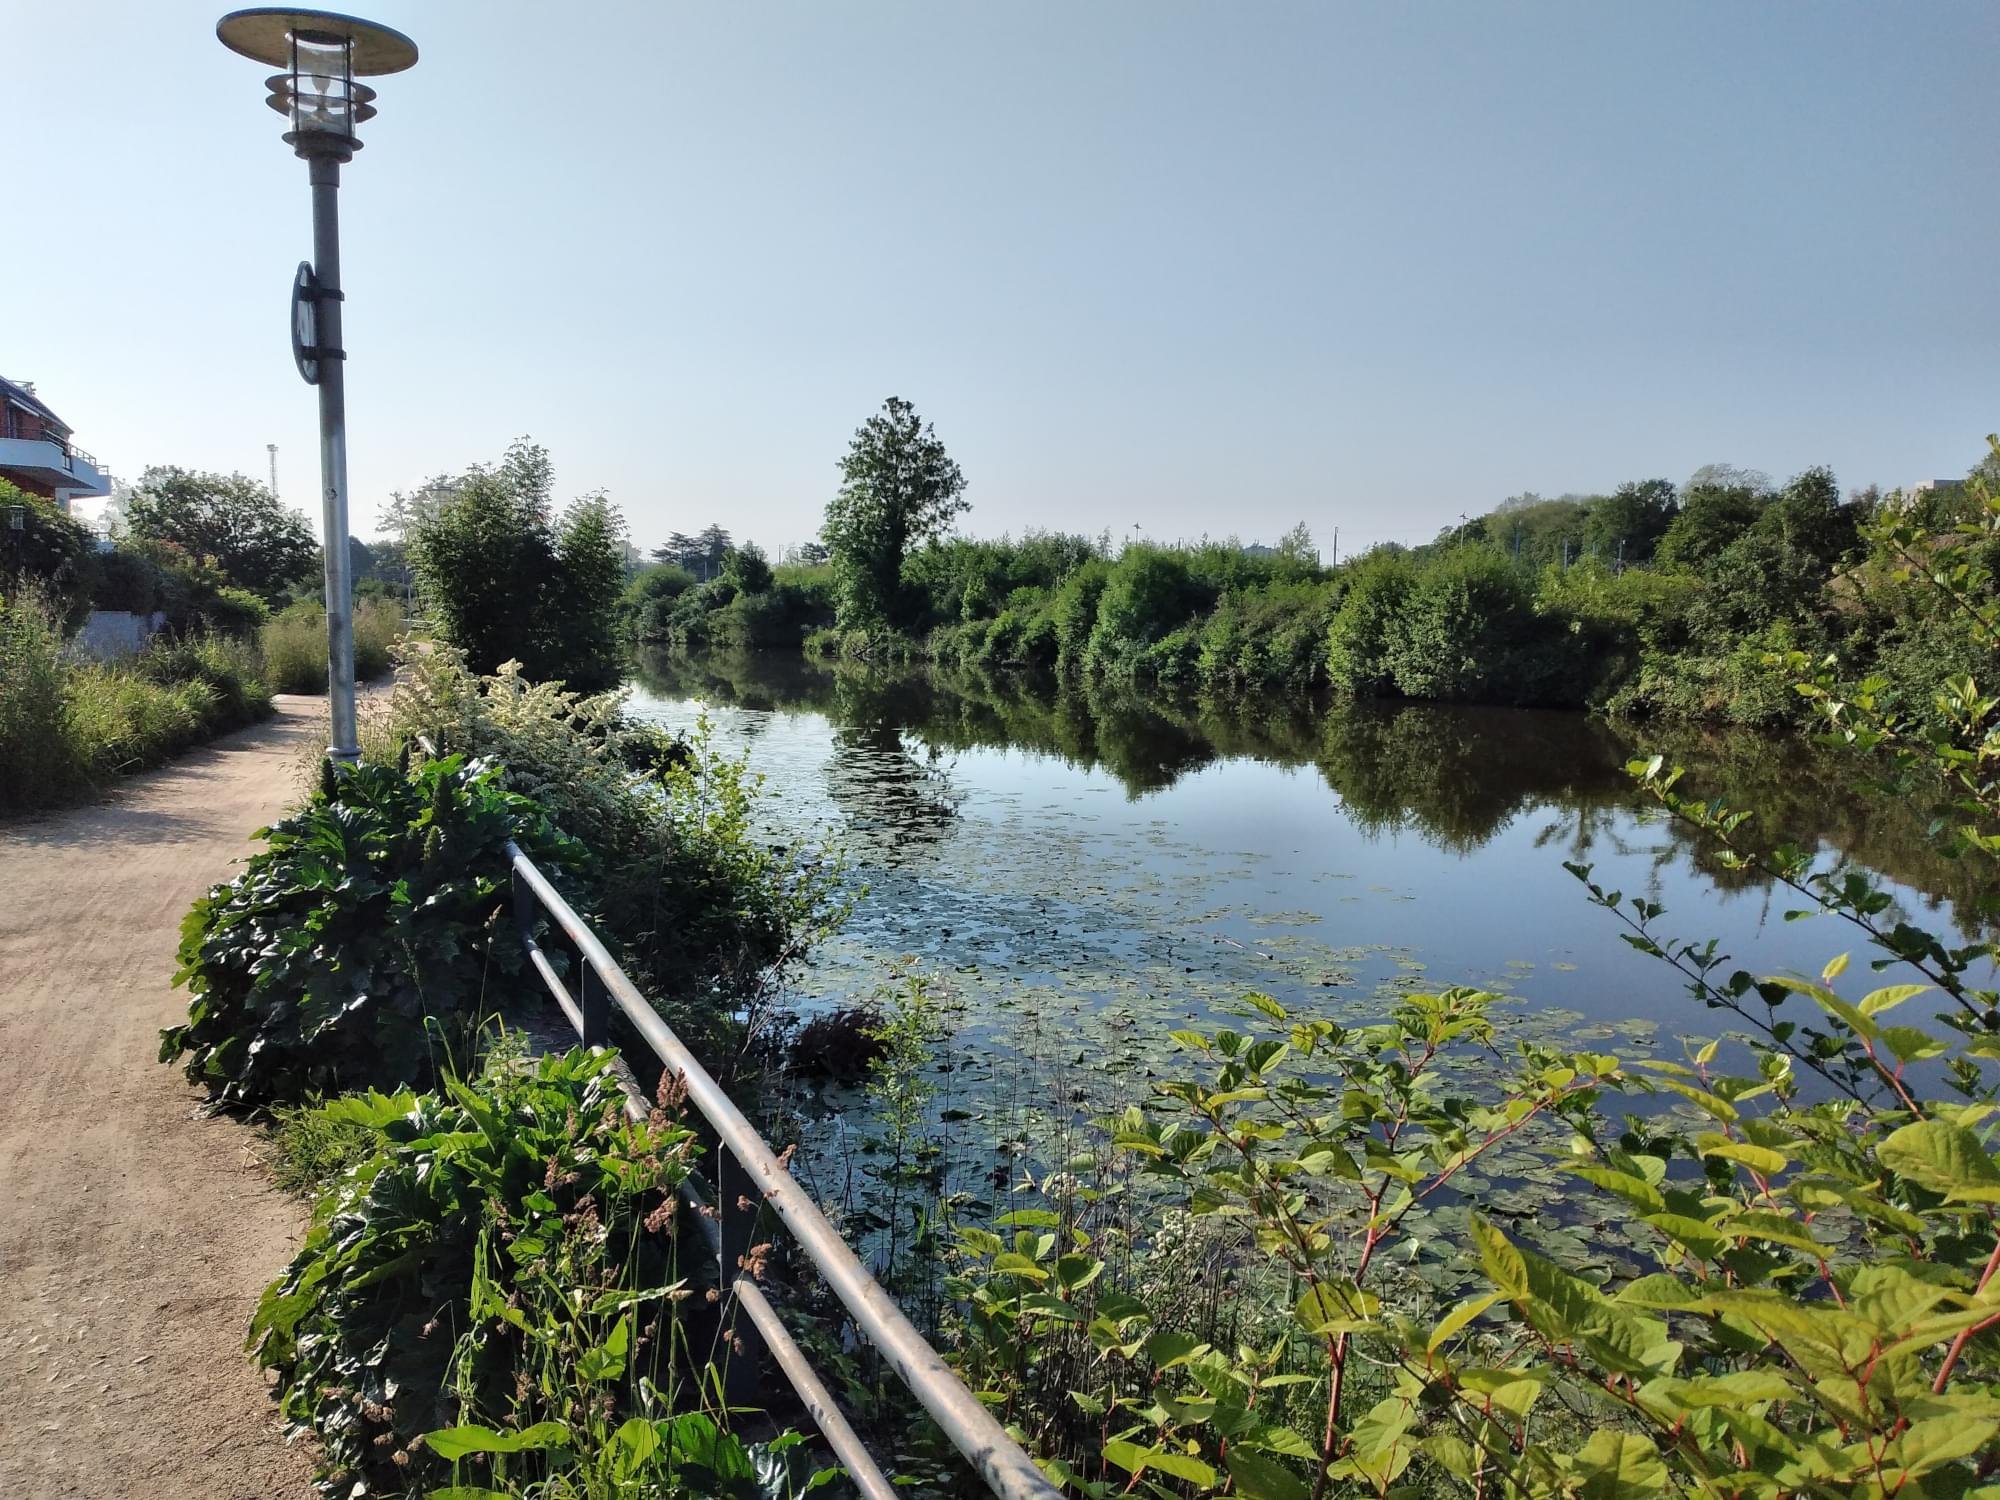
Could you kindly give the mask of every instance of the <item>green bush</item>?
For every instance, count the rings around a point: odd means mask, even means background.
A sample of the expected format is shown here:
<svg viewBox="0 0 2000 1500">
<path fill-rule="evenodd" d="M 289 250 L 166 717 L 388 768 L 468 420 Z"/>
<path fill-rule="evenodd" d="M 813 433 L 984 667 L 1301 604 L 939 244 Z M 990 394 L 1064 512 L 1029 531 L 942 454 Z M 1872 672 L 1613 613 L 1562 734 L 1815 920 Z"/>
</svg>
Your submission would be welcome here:
<svg viewBox="0 0 2000 1500">
<path fill-rule="evenodd" d="M 450 648 L 435 644 L 410 658 L 388 706 L 391 734 L 427 734 L 441 747 L 491 758 L 502 766 L 502 785 L 533 800 L 590 854 L 576 876 L 611 945 L 648 993 L 679 1003 L 698 1002 L 694 1019 L 714 1019 L 716 998 L 759 993 L 773 969 L 799 958 L 830 917 L 834 869 L 810 850 L 772 848 L 753 835 L 751 815 L 757 784 L 740 761 L 716 752 L 704 731 L 670 757 L 658 755 L 658 731 L 625 719 L 622 692 L 583 697 L 553 684 L 531 684 L 515 669 L 478 678 Z"/>
<path fill-rule="evenodd" d="M 257 638 L 266 680 L 273 691 L 291 694 L 319 694 L 327 690 L 327 646 L 324 611 L 310 604 L 292 605 L 262 627 Z"/>
<path fill-rule="evenodd" d="M 256 594 L 241 588 L 223 586 L 207 594 L 194 612 L 202 629 L 240 637 L 253 636 L 270 617 L 270 609 L 266 602 Z"/>
<path fill-rule="evenodd" d="M 1090 671 L 1128 676 L 1140 670 L 1146 649 L 1189 622 L 1202 605 L 1202 590 L 1191 574 L 1187 560 L 1178 552 L 1139 544 L 1127 549 L 1109 570 L 1097 603 L 1096 616 L 1083 657 L 1083 665 Z"/>
<path fill-rule="evenodd" d="M 60 611 L 36 590 L 0 595 L 0 807 L 29 808 L 60 805 L 88 794 L 97 776 L 96 758 L 76 732 L 71 707 L 72 669 L 62 659 L 63 640 Z"/>
<path fill-rule="evenodd" d="M 1310 581 L 1263 584 L 1225 594 L 1202 625 L 1198 674 L 1205 685 L 1309 688 L 1326 679 L 1326 642 L 1340 597 L 1340 585 Z"/>
<path fill-rule="evenodd" d="M 226 638 L 205 636 L 159 637 L 143 652 L 126 662 L 103 664 L 66 658 L 59 616 L 43 594 L 30 590 L 0 600 L 0 808 L 53 807 L 84 800 L 115 775 L 160 764 L 192 746 L 267 716 L 271 703 L 249 652 Z"/>
<path fill-rule="evenodd" d="M 91 603 L 97 609 L 146 615 L 163 606 L 163 585 L 159 569 L 146 557 L 123 548 L 99 554 Z"/>
<path fill-rule="evenodd" d="M 327 643 L 325 610 L 317 600 L 292 604 L 269 621 L 258 633 L 258 645 L 267 680 L 275 692 L 316 695 L 327 692 Z M 403 630 L 402 606 L 392 598 L 357 598 L 353 623 L 353 641 L 356 681 L 365 682 L 385 676 L 393 665 L 393 649 Z"/>
<path fill-rule="evenodd" d="M 476 467 L 444 489 L 441 501 L 417 524 L 410 542 L 410 562 L 441 637 L 455 645 L 482 671 L 494 671 L 507 661 L 519 661 L 534 680 L 569 680 L 581 688 L 598 689 L 619 681 L 623 664 L 618 646 L 625 587 L 625 524 L 619 512 L 600 494 L 582 496 L 557 516 L 553 496 L 553 469 L 546 450 L 524 439 L 513 444 L 499 465 Z"/>
<path fill-rule="evenodd" d="M 1530 582 L 1500 554 L 1484 548 L 1457 547 L 1420 566 L 1391 624 L 1385 662 L 1397 692 L 1406 697 L 1439 701 L 1535 704 L 1580 702 L 1577 667 L 1568 635 L 1557 622 L 1537 614 Z"/>
<path fill-rule="evenodd" d="M 1328 633 L 1328 674 L 1333 686 L 1356 697 L 1381 696 L 1394 687 L 1391 655 L 1394 626 L 1413 587 L 1416 569 L 1402 550 L 1383 549 L 1367 554 L 1348 566 L 1342 598 Z"/>
<path fill-rule="evenodd" d="M 196 634 L 157 638 L 132 662 L 132 669 L 140 678 L 167 687 L 196 682 L 208 690 L 210 704 L 201 727 L 206 737 L 258 722 L 272 711 L 271 690 L 262 679 L 259 655 L 247 642 L 226 635 Z"/>
<path fill-rule="evenodd" d="M 454 1055 L 465 1057 L 479 1021 L 498 1010 L 523 962 L 518 940 L 503 915 L 509 892 L 509 838 L 554 872 L 581 857 L 530 801 L 501 790 L 497 768 L 455 756 L 427 764 L 412 778 L 393 765 L 369 764 L 325 773 L 320 788 L 298 811 L 263 832 L 266 844 L 235 879 L 198 900 L 183 924 L 176 981 L 192 994 L 187 1023 L 162 1031 L 161 1061 L 182 1060 L 188 1077 L 228 1104 L 261 1105 L 344 1089 L 428 1083 Z"/>
<path fill-rule="evenodd" d="M 1613 693 L 1605 706 L 1623 717 L 1696 720 L 1759 729 L 1773 729 L 1802 724 L 1807 711 L 1794 689 L 1796 674 L 1783 663 L 1786 653 L 1817 646 L 1821 637 L 1802 634 L 1786 624 L 1776 624 L 1710 655 L 1695 651 L 1645 655 L 1635 674 Z"/>
<path fill-rule="evenodd" d="M 95 534 L 66 514 L 52 501 L 27 492 L 5 480 L 0 480 L 0 593 L 14 593 L 32 587 L 61 622 L 66 633 L 74 630 L 86 620 L 99 579 Z M 19 508 L 22 525 L 17 531 L 9 522 L 8 511 Z"/>
<path fill-rule="evenodd" d="M 475 1477 L 485 1495 L 560 1473 L 634 1414 L 664 1417 L 659 1398 L 676 1390 L 681 1292 L 671 1233 L 676 1189 L 698 1153 L 691 1132 L 661 1114 L 651 1123 L 627 1123 L 608 1057 L 576 1051 L 530 1065 L 502 1061 L 469 1083 L 447 1078 L 443 1094 L 372 1093 L 334 1101 L 315 1111 L 328 1128 L 366 1133 L 375 1148 L 337 1178 L 319 1203 L 304 1247 L 263 1296 L 250 1331 L 260 1365 L 275 1373 L 282 1412 L 297 1430 L 316 1435 L 323 1449 L 319 1483 L 325 1495 L 444 1493 L 442 1485 Z M 686 1490 L 646 1487 L 643 1494 L 724 1494 L 702 1486 L 695 1471 L 681 1477 Z M 526 1437 L 512 1457 L 500 1455 L 498 1429 Z"/>
</svg>

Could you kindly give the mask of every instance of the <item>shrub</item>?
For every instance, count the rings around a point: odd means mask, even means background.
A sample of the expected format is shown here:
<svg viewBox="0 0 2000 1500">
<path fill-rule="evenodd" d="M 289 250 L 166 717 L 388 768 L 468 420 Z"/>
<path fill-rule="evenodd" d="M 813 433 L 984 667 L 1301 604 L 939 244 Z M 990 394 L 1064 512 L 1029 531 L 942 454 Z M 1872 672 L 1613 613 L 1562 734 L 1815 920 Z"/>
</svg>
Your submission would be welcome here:
<svg viewBox="0 0 2000 1500">
<path fill-rule="evenodd" d="M 642 569 L 628 581 L 620 597 L 618 611 L 626 632 L 632 638 L 644 641 L 664 641 L 666 634 L 664 627 L 671 614 L 673 601 L 696 585 L 694 575 L 678 565 L 662 564 Z"/>
<path fill-rule="evenodd" d="M 1139 669 L 1145 649 L 1188 622 L 1201 605 L 1201 593 L 1183 556 L 1176 552 L 1142 545 L 1129 548 L 1110 569 L 1097 603 L 1096 617 L 1082 663 L 1092 671 L 1129 674 Z"/>
<path fill-rule="evenodd" d="M 704 729 L 681 754 L 659 757 L 656 731 L 624 718 L 622 692 L 583 697 L 552 684 L 531 684 L 513 668 L 483 679 L 470 673 L 457 653 L 435 644 L 411 655 L 389 705 L 393 733 L 428 733 L 443 747 L 497 760 L 503 785 L 532 799 L 591 856 L 577 875 L 611 942 L 650 993 L 684 1001 L 757 992 L 772 968 L 796 960 L 829 919 L 833 869 L 810 851 L 772 848 L 752 835 L 751 806 L 757 784 L 743 764 L 714 750 Z"/>
<path fill-rule="evenodd" d="M 1082 668 L 1096 622 L 1100 601 L 1110 576 L 1110 564 L 1102 558 L 1094 558 L 1077 567 L 1056 591 L 1052 612 L 1059 670 L 1067 671 Z"/>
<path fill-rule="evenodd" d="M 608 1057 L 576 1051 L 531 1065 L 504 1062 L 468 1083 L 447 1079 L 444 1094 L 374 1093 L 334 1101 L 315 1111 L 329 1128 L 366 1132 L 376 1146 L 327 1190 L 302 1250 L 263 1296 L 250 1331 L 260 1365 L 276 1374 L 281 1409 L 297 1430 L 313 1432 L 324 1447 L 319 1486 L 326 1495 L 441 1493 L 468 1453 L 491 1452 L 479 1483 L 516 1485 L 546 1474 L 593 1435 L 605 1440 L 629 1413 L 661 1415 L 656 1394 L 674 1390 L 680 1286 L 670 1234 L 675 1190 L 698 1152 L 690 1132 L 664 1115 L 628 1124 Z M 517 1457 L 500 1456 L 498 1428 L 528 1437 Z"/>
<path fill-rule="evenodd" d="M 133 670 L 143 679 L 168 687 L 184 683 L 199 683 L 209 691 L 209 706 L 201 728 L 207 736 L 243 727 L 267 716 L 271 710 L 271 690 L 262 679 L 258 654 L 245 642 L 228 636 L 197 633 L 173 638 L 156 638 L 133 662 Z"/>
<path fill-rule="evenodd" d="M 267 682 L 273 691 L 291 694 L 318 694 L 327 691 L 327 645 L 324 612 L 315 605 L 293 605 L 265 624 L 259 633 L 259 648 Z"/>
<path fill-rule="evenodd" d="M 622 664 L 616 644 L 624 578 L 625 522 L 602 495 L 580 497 L 558 519 L 553 508 L 553 469 L 545 449 L 521 439 L 496 467 L 477 467 L 449 487 L 411 535 L 410 561 L 441 636 L 462 650 L 479 670 L 490 671 L 515 660 L 536 680 L 574 680 L 580 687 L 597 688 L 618 681 Z"/>
<path fill-rule="evenodd" d="M 93 755 L 74 731 L 69 693 L 70 673 L 62 659 L 61 613 L 37 590 L 0 595 L 0 804 L 14 809 L 60 805 L 86 794 L 97 774 Z"/>
<path fill-rule="evenodd" d="M 103 664 L 65 659 L 59 618 L 43 594 L 30 590 L 0 601 L 0 807 L 54 807 L 83 799 L 114 775 L 158 764 L 200 742 L 265 717 L 271 701 L 248 651 L 222 637 L 157 638 L 142 654 L 122 663 Z"/>
<path fill-rule="evenodd" d="M 270 608 L 263 599 L 248 590 L 224 585 L 205 595 L 194 612 L 201 628 L 233 636 L 246 637 L 254 634 L 270 617 Z"/>
<path fill-rule="evenodd" d="M 297 694 L 323 694 L 328 690 L 326 617 L 322 603 L 304 601 L 289 606 L 260 630 L 258 641 L 265 672 L 273 691 Z M 403 616 L 400 604 L 389 598 L 357 598 L 352 626 L 356 681 L 364 682 L 384 676 L 392 666 L 394 645 L 402 633 Z"/>
<path fill-rule="evenodd" d="M 87 618 L 98 577 L 94 533 L 62 512 L 53 501 L 20 489 L 8 481 L 0 480 L 0 592 L 11 593 L 30 587 L 36 590 L 67 632 L 75 630 Z M 7 510 L 19 508 L 22 524 L 18 531 L 9 524 Z"/>
<path fill-rule="evenodd" d="M 1311 687 L 1326 677 L 1326 643 L 1339 598 L 1338 586 L 1319 582 L 1265 584 L 1225 594 L 1202 626 L 1198 672 L 1204 682 L 1224 686 L 1264 686 Z"/>
<path fill-rule="evenodd" d="M 1394 686 L 1391 647 L 1393 626 L 1414 584 L 1415 570 L 1405 552 L 1383 549 L 1366 555 L 1349 565 L 1341 601 L 1328 633 L 1328 676 L 1335 687 L 1354 696 L 1379 696 Z"/>
<path fill-rule="evenodd" d="M 198 899 L 183 925 L 176 982 L 192 995 L 187 1023 L 162 1031 L 161 1061 L 184 1059 L 184 1071 L 224 1103 L 250 1105 L 299 1100 L 309 1093 L 429 1082 L 453 1053 L 464 1055 L 479 1020 L 497 1010 L 523 961 L 511 924 L 499 921 L 509 890 L 509 838 L 558 872 L 580 857 L 529 800 L 502 791 L 497 768 L 454 756 L 426 765 L 412 778 L 393 765 L 370 764 L 324 773 L 320 788 L 300 810 L 263 832 L 267 844 L 235 879 Z"/>
<path fill-rule="evenodd" d="M 1557 623 L 1536 614 L 1530 583 L 1503 556 L 1481 547 L 1456 547 L 1420 566 L 1390 623 L 1384 662 L 1397 691 L 1405 697 L 1443 701 L 1509 703 L 1576 703 L 1582 701 L 1566 634 Z"/>
<path fill-rule="evenodd" d="M 148 615 L 163 605 L 163 587 L 160 570 L 145 557 L 124 548 L 99 554 L 91 603 L 96 609 Z"/>
</svg>

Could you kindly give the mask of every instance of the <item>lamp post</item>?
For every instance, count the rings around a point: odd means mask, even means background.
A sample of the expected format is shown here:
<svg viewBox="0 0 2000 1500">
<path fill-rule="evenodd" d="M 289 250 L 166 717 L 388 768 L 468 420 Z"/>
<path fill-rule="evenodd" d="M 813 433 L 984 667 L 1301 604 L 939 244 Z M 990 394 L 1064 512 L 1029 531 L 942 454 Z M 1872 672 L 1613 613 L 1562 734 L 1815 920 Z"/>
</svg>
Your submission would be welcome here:
<svg viewBox="0 0 2000 1500">
<path fill-rule="evenodd" d="M 373 117 L 375 91 L 355 79 L 405 70 L 418 60 L 416 45 L 400 32 L 349 16 L 311 10 L 260 8 L 232 12 L 217 23 L 217 38 L 236 52 L 281 70 L 268 80 L 270 107 L 287 117 L 291 128 L 282 137 L 308 165 L 313 207 L 313 260 L 300 263 L 294 282 L 292 308 L 293 352 L 301 377 L 318 388 L 322 481 L 325 599 L 328 640 L 331 759 L 351 764 L 359 760 L 355 699 L 348 510 L 337 193 L 340 167 L 361 147 L 354 127 Z"/>
</svg>

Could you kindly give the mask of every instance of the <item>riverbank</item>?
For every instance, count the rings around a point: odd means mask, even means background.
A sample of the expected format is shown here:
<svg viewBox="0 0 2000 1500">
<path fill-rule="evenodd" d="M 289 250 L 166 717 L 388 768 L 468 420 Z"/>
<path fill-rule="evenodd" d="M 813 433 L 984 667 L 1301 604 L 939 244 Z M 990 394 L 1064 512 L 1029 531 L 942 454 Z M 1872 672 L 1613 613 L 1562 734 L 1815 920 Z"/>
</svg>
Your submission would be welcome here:
<svg viewBox="0 0 2000 1500">
<path fill-rule="evenodd" d="M 286 1441 L 264 1386 L 242 1349 L 242 1333 L 263 1287 L 285 1264 L 306 1225 L 303 1205 L 274 1188 L 256 1159 L 257 1135 L 239 1122 L 204 1115 L 195 1091 L 156 1061 L 159 1028 L 183 1017 L 186 999 L 169 986 L 180 923 L 193 899 L 250 852 L 249 831 L 272 821 L 297 794 L 301 752 L 322 733 L 324 701 L 280 696 L 273 720 L 190 753 L 169 768 L 129 778 L 105 804 L 0 826 L 0 994 L 0 1176 L 9 1186 L 0 1207 L 0 1390 L 0 1494 L 42 1497 L 148 1496 L 150 1500 L 259 1500 L 311 1494 L 309 1455 Z"/>
</svg>

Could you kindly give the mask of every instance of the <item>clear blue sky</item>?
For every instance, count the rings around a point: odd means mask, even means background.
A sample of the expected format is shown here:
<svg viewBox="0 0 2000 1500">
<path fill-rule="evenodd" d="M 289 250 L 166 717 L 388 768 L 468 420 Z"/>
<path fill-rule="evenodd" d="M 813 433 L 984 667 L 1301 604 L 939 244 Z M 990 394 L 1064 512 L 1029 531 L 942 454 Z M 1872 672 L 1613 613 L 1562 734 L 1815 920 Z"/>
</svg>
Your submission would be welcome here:
<svg viewBox="0 0 2000 1500">
<path fill-rule="evenodd" d="M 1986 0 L 1926 4 L 996 3 L 529 4 L 378 0 L 366 14 L 409 31 L 424 52 L 416 70 L 390 78 L 343 189 L 356 529 L 388 490 L 486 458 L 523 432 L 551 447 L 565 493 L 608 488 L 643 544 L 714 520 L 775 547 L 812 534 L 851 429 L 890 393 L 913 399 L 969 473 L 972 532 L 1048 528 L 1271 537 L 1303 517 L 1323 543 L 1416 537 L 1518 491 L 1590 490 L 1723 460 L 1784 475 L 1827 462 L 1847 486 L 1962 473 L 2000 419 L 1995 397 L 2000 138 L 1990 100 L 2000 9 Z M 218 6 L 167 0 L 21 2 L 5 26 L 11 137 L 0 372 L 30 379 L 119 475 L 164 461 L 257 474 L 277 441 L 285 498 L 308 507 L 317 493 L 315 408 L 286 351 L 286 284 L 309 244 L 306 175 L 262 101 L 262 70 L 213 40 Z"/>
</svg>

